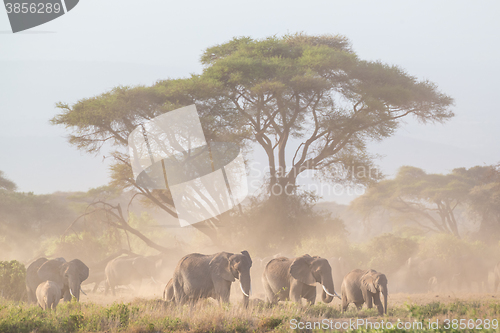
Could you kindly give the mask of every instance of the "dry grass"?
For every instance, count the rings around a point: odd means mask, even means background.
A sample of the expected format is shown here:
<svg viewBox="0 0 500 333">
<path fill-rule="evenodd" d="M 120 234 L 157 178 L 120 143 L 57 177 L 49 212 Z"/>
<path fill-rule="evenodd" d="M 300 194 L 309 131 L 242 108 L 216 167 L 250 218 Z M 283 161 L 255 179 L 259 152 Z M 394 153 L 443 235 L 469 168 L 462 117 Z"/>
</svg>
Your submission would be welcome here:
<svg viewBox="0 0 500 333">
<path fill-rule="evenodd" d="M 309 306 L 287 303 L 272 306 L 254 301 L 247 310 L 238 304 L 227 304 L 220 306 L 212 300 L 205 300 L 193 306 L 176 306 L 158 299 L 141 299 L 137 298 L 127 302 L 116 302 L 106 305 L 94 303 L 87 300 L 80 303 L 60 303 L 56 312 L 44 312 L 37 306 L 0 300 L 0 332 L 114 332 L 269 332 L 290 332 L 290 320 L 317 322 L 332 320 L 336 322 L 352 320 L 360 318 L 371 321 L 426 321 L 439 319 L 442 324 L 445 318 L 457 318 L 474 319 L 481 318 L 498 319 L 500 312 L 500 303 L 490 294 L 464 294 L 459 296 L 426 294 L 395 294 L 390 297 L 388 316 L 379 317 L 374 309 L 364 309 L 358 312 L 353 306 L 345 313 L 340 312 L 339 300 L 335 300 L 332 304 L 319 304 Z"/>
</svg>

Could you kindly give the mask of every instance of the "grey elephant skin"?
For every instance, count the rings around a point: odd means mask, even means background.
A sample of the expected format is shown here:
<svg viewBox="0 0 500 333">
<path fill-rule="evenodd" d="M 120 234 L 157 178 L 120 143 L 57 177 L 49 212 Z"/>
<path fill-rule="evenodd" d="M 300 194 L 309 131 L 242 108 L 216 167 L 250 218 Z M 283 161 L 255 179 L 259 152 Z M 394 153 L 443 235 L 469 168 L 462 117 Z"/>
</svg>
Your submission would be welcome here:
<svg viewBox="0 0 500 333">
<path fill-rule="evenodd" d="M 40 258 L 28 266 L 26 274 L 26 285 L 28 296 L 28 301 L 34 303 L 37 301 L 35 293 L 39 284 L 45 281 L 52 281 L 61 287 L 61 297 L 66 301 L 70 301 L 73 295 L 78 300 L 79 300 L 81 288 L 81 283 L 87 279 L 89 275 L 89 269 L 80 259 L 75 259 L 68 262 L 63 258 L 58 258 L 50 260 L 44 258 Z"/>
<path fill-rule="evenodd" d="M 174 294 L 173 283 L 173 279 L 171 278 L 165 287 L 163 295 L 163 299 L 166 301 L 170 301 L 170 302 L 174 301 Z"/>
<path fill-rule="evenodd" d="M 42 309 L 47 310 L 51 310 L 51 309 L 55 310 L 61 298 L 61 287 L 56 282 L 50 281 L 45 281 L 38 285 L 36 292 L 36 297 L 39 305 Z"/>
<path fill-rule="evenodd" d="M 135 256 L 133 257 L 119 257 L 109 261 L 105 268 L 106 281 L 105 294 L 111 289 L 113 295 L 115 295 L 115 287 L 122 285 L 133 285 L 137 292 L 142 284 L 142 280 L 146 278 L 152 278 L 154 282 L 153 276 L 155 272 L 155 262 L 149 258 L 142 256 Z"/>
<path fill-rule="evenodd" d="M 177 304 L 193 303 L 203 298 L 213 298 L 221 302 L 229 303 L 231 287 L 232 282 L 238 279 L 240 283 L 240 288 L 243 294 L 243 306 L 248 306 L 251 284 L 250 269 L 252 265 L 251 257 L 247 251 L 235 254 L 226 252 L 222 252 L 210 255 L 206 255 L 195 253 L 187 255 L 180 260 L 175 269 L 172 280 L 174 299 Z"/>
<path fill-rule="evenodd" d="M 388 293 L 387 284 L 388 284 L 386 276 L 383 274 L 371 269 L 365 270 L 355 269 L 345 276 L 341 287 L 342 299 L 342 310 L 345 312 L 350 303 L 354 303 L 358 309 L 361 309 L 362 305 L 366 302 L 368 308 L 372 308 L 374 303 L 376 305 L 380 316 L 387 312 L 387 301 Z M 384 302 L 383 306 L 379 294 L 383 294 Z"/>
<path fill-rule="evenodd" d="M 316 256 L 312 257 L 308 254 L 292 259 L 284 257 L 273 259 L 267 264 L 262 277 L 262 281 L 266 295 L 266 300 L 271 303 L 276 303 L 280 300 L 291 300 L 295 302 L 300 302 L 301 298 L 305 298 L 310 304 L 314 304 L 316 299 L 316 283 L 320 283 L 323 287 L 322 301 L 326 303 L 330 303 L 334 296 L 340 298 L 335 291 L 334 286 L 331 267 L 326 259 Z"/>
</svg>

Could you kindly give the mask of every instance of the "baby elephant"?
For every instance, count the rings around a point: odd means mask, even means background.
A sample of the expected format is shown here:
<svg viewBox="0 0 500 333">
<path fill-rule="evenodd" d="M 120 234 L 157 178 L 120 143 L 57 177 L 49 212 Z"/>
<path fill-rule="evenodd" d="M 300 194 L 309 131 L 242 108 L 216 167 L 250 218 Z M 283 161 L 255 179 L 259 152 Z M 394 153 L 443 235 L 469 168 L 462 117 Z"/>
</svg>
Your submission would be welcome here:
<svg viewBox="0 0 500 333">
<path fill-rule="evenodd" d="M 47 310 L 53 309 L 55 310 L 58 303 L 61 298 L 61 288 L 56 282 L 50 281 L 46 281 L 40 284 L 39 284 L 36 290 L 36 296 L 39 304 L 42 309 Z"/>
<path fill-rule="evenodd" d="M 345 276 L 341 287 L 342 299 L 342 310 L 345 311 L 350 303 L 354 303 L 359 310 L 366 301 L 368 308 L 372 308 L 372 300 L 377 307 L 380 316 L 387 312 L 387 298 L 388 294 L 387 283 L 387 279 L 385 275 L 372 269 L 366 270 L 355 269 Z M 382 293 L 384 300 L 383 306 L 380 297 L 380 293 Z"/>
</svg>

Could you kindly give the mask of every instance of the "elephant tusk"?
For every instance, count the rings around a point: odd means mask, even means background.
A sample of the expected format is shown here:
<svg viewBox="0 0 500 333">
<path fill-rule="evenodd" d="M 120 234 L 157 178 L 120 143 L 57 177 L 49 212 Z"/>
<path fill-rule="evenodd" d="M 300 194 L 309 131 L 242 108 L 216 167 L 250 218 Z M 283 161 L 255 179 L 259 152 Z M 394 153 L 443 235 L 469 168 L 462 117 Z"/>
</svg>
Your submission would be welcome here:
<svg viewBox="0 0 500 333">
<path fill-rule="evenodd" d="M 70 287 L 70 292 L 71 296 L 76 298 L 76 297 L 72 292 L 71 288 Z"/>
<path fill-rule="evenodd" d="M 81 289 L 80 288 L 81 293 L 82 293 L 86 296 L 88 295 Z"/>
<path fill-rule="evenodd" d="M 250 297 L 247 293 L 246 294 L 243 288 L 241 282 L 240 284 L 240 288 L 242 292 L 245 296 Z"/>
<path fill-rule="evenodd" d="M 156 284 L 158 284 L 158 282 L 153 278 L 155 277 L 151 276 L 152 281 Z"/>
<path fill-rule="evenodd" d="M 338 297 L 340 300 L 341 298 L 334 290 L 334 294 L 329 293 L 324 285 L 322 286 L 326 294 L 332 297 Z"/>
</svg>

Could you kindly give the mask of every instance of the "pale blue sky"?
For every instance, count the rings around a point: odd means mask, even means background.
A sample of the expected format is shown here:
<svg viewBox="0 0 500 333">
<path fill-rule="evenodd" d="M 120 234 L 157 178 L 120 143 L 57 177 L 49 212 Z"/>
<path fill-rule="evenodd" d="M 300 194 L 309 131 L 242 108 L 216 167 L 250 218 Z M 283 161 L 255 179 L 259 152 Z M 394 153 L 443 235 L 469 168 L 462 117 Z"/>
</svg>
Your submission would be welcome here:
<svg viewBox="0 0 500 333">
<path fill-rule="evenodd" d="M 6 11 L 0 8 L 0 169 L 24 191 L 43 193 L 56 191 L 83 190 L 105 184 L 107 180 L 107 169 L 101 158 L 79 153 L 64 141 L 65 129 L 48 125 L 48 120 L 57 113 L 54 104 L 58 101 L 73 103 L 79 99 L 99 94 L 117 85 L 151 84 L 160 79 L 181 77 L 200 72 L 199 58 L 204 48 L 227 41 L 235 36 L 250 36 L 255 38 L 299 32 L 311 34 L 341 34 L 348 37 L 360 58 L 398 65 L 419 78 L 431 80 L 456 100 L 456 118 L 444 125 L 421 125 L 410 122 L 398 131 L 396 136 L 382 143 L 371 145 L 372 152 L 387 156 L 379 162 L 384 172 L 391 174 L 402 164 L 418 165 L 432 172 L 446 172 L 455 167 L 489 164 L 500 161 L 500 130 L 500 111 L 496 99 L 500 74 L 500 21 L 497 17 L 500 9 L 498 1 L 347 1 L 255 1 L 245 4 L 232 1 L 193 1 L 189 2 L 109 0 L 82 0 L 73 10 L 60 18 L 22 33 L 11 34 Z"/>
</svg>

